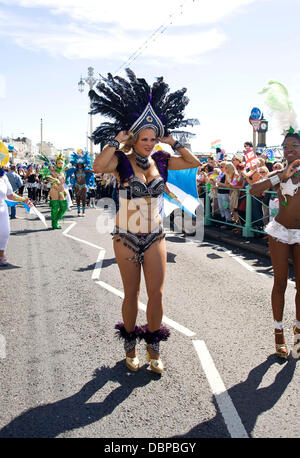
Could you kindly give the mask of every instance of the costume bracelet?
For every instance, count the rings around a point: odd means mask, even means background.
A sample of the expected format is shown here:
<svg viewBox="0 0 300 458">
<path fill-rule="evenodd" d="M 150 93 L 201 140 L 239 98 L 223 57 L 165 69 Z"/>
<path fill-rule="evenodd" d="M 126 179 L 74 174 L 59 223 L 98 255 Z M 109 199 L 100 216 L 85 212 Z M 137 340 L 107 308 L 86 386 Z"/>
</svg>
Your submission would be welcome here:
<svg viewBox="0 0 300 458">
<path fill-rule="evenodd" d="M 273 176 L 272 175 L 269 179 L 272 185 L 273 186 L 277 185 L 281 181 L 278 175 L 279 174 Z"/>
<path fill-rule="evenodd" d="M 114 139 L 113 139 L 109 141 L 108 141 L 107 145 L 111 147 L 115 147 L 117 149 L 119 148 L 120 144 L 118 140 Z"/>
<path fill-rule="evenodd" d="M 185 148 L 183 147 L 185 146 L 178 141 L 175 141 L 174 145 L 172 147 L 173 150 L 175 151 L 181 148 Z"/>
</svg>

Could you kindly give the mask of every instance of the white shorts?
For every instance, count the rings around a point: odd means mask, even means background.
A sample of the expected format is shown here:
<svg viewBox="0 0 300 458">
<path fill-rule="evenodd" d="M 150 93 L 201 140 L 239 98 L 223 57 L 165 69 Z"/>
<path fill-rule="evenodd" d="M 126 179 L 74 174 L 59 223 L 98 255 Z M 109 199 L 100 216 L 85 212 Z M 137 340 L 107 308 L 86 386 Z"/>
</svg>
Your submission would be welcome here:
<svg viewBox="0 0 300 458">
<path fill-rule="evenodd" d="M 300 244 L 300 229 L 288 229 L 279 223 L 274 219 L 270 222 L 269 222 L 265 229 L 265 232 L 274 238 L 279 242 L 291 245 L 296 244 Z"/>
</svg>

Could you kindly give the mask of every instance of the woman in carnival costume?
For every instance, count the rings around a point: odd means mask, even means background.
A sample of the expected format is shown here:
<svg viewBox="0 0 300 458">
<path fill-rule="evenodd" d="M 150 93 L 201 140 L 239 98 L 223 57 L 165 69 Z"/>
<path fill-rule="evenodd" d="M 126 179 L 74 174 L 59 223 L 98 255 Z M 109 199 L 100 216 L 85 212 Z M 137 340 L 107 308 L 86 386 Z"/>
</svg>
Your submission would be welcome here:
<svg viewBox="0 0 300 458">
<path fill-rule="evenodd" d="M 0 266 L 5 266 L 9 263 L 5 255 L 5 252 L 7 245 L 10 233 L 10 223 L 7 205 L 5 201 L 6 199 L 17 202 L 25 203 L 29 206 L 32 206 L 32 202 L 30 200 L 18 195 L 14 193 L 12 188 L 3 168 L 7 163 L 9 159 L 9 154 L 7 149 L 4 144 L 0 141 Z"/>
<path fill-rule="evenodd" d="M 82 204 L 82 216 L 85 216 L 86 200 L 88 187 L 93 186 L 94 184 L 94 173 L 93 173 L 91 161 L 88 155 L 88 152 L 83 153 L 83 150 L 77 150 L 77 153 L 72 153 L 70 160 L 70 162 L 73 166 L 66 171 L 67 180 L 71 181 L 75 194 L 78 216 L 80 216 L 81 202 Z"/>
<path fill-rule="evenodd" d="M 41 169 L 41 175 L 50 182 L 51 187 L 49 192 L 51 213 L 52 229 L 61 229 L 61 227 L 58 223 L 63 217 L 68 207 L 67 200 L 67 193 L 65 189 L 65 172 L 64 167 L 65 159 L 63 155 L 59 153 L 55 160 L 55 168 L 51 164 L 49 159 L 44 155 L 38 157 L 45 162 L 46 166 Z"/>
<path fill-rule="evenodd" d="M 173 139 L 170 130 L 182 125 L 188 125 L 192 120 L 183 120 L 184 116 L 183 111 L 188 102 L 185 88 L 169 94 L 169 87 L 160 76 L 151 88 L 144 79 L 139 78 L 129 69 L 125 69 L 129 80 L 109 74 L 97 86 L 99 94 L 92 90 L 89 94 L 92 102 L 92 115 L 97 113 L 112 118 L 113 122 L 104 122 L 94 132 L 92 137 L 95 144 L 101 143 L 102 150 L 95 160 L 93 168 L 96 173 L 113 173 L 119 184 L 119 199 L 120 207 L 116 217 L 115 227 L 113 233 L 114 249 L 124 288 L 124 299 L 122 307 L 123 322 L 116 325 L 117 335 L 124 340 L 127 367 L 135 372 L 139 367 L 139 361 L 136 351 L 136 341 L 142 339 L 146 341 L 147 357 L 151 371 L 161 374 L 164 368 L 160 355 L 159 343 L 168 339 L 170 333 L 166 326 L 162 326 L 163 308 L 162 299 L 166 268 L 166 251 L 165 238 L 159 207 L 165 188 L 168 170 L 179 170 L 199 167 L 200 163 L 183 145 Z M 136 325 L 142 265 L 148 295 L 147 312 L 147 324 L 140 326 Z M 158 141 L 169 145 L 180 154 L 175 156 L 163 151 L 152 153 Z"/>
<path fill-rule="evenodd" d="M 271 297 L 275 331 L 276 354 L 280 357 L 287 358 L 289 353 L 285 342 L 282 322 L 285 302 L 285 293 L 287 285 L 289 265 L 289 255 L 291 249 L 294 268 L 296 288 L 295 304 L 296 308 L 296 320 L 293 328 L 294 334 L 294 343 L 292 354 L 294 358 L 300 358 L 300 218 L 299 214 L 300 202 L 300 132 L 296 124 L 296 116 L 286 88 L 280 83 L 275 81 L 270 81 L 268 87 L 261 92 L 266 97 L 265 101 L 272 111 L 272 115 L 276 118 L 284 132 L 283 150 L 286 161 L 286 165 L 284 169 L 270 174 L 268 178 L 260 181 L 252 186 L 250 192 L 256 196 L 271 188 L 277 191 L 279 202 L 279 211 L 277 215 L 267 226 L 265 230 L 269 237 L 269 246 L 274 275 L 274 283 Z"/>
</svg>

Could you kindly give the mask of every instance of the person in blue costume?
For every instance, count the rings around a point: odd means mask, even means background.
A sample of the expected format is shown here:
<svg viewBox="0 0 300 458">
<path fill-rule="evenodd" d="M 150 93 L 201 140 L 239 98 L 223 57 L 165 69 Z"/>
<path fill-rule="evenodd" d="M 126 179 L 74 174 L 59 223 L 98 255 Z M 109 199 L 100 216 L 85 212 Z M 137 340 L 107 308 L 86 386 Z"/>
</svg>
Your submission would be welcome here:
<svg viewBox="0 0 300 458">
<path fill-rule="evenodd" d="M 70 162 L 73 167 L 69 168 L 66 172 L 67 180 L 71 182 L 74 190 L 76 201 L 77 209 L 77 213 L 79 217 L 82 209 L 82 216 L 85 216 L 86 203 L 87 191 L 88 187 L 95 185 L 94 175 L 90 158 L 89 157 L 88 152 L 83 152 L 82 150 L 78 150 L 71 155 Z"/>
<path fill-rule="evenodd" d="M 114 122 L 104 122 L 94 132 L 92 137 L 95 144 L 101 143 L 103 149 L 96 158 L 93 166 L 95 173 L 113 173 L 119 184 L 119 209 L 117 213 L 113 235 L 115 255 L 122 279 L 124 290 L 124 298 L 122 308 L 123 321 L 116 325 L 116 333 L 119 338 L 123 339 L 127 366 L 130 370 L 137 371 L 140 364 L 136 349 L 136 340 L 143 339 L 146 343 L 146 355 L 152 371 L 162 375 L 164 366 L 160 356 L 159 343 L 168 339 L 170 333 L 167 327 L 162 325 L 163 309 L 163 293 L 166 270 L 166 248 L 165 237 L 160 210 L 160 201 L 163 197 L 168 174 L 168 170 L 176 170 L 196 168 L 201 164 L 192 153 L 172 137 L 170 130 L 182 125 L 188 125 L 188 120 L 184 121 L 183 111 L 188 101 L 184 88 L 168 95 L 169 87 L 160 76 L 151 88 L 144 79 L 137 78 L 131 69 L 126 69 L 129 80 L 110 74 L 97 85 L 100 95 L 93 90 L 89 93 L 92 104 L 92 114 L 98 113 L 111 117 Z M 137 327 L 138 303 L 142 269 L 143 269 L 148 296 L 147 311 L 147 324 Z M 167 144 L 179 153 L 174 155 L 164 151 L 153 151 L 158 141 Z"/>
</svg>

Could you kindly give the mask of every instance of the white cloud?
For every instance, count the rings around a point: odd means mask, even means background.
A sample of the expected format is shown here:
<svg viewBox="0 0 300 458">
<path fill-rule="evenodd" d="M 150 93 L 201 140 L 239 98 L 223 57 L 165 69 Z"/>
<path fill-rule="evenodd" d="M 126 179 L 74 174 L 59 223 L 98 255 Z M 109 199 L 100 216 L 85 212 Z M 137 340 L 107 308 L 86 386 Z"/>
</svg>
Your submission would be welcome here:
<svg viewBox="0 0 300 458">
<path fill-rule="evenodd" d="M 86 27 L 81 24 L 74 22 L 62 25 L 45 20 L 42 27 L 36 21 L 28 21 L 16 15 L 8 15 L 1 29 L 0 33 L 11 37 L 18 45 L 31 50 L 43 50 L 54 56 L 61 55 L 70 59 L 87 59 L 106 58 L 124 61 L 133 51 L 144 45 L 147 36 L 138 32 L 128 32 L 116 24 L 109 27 L 95 26 Z M 149 41 L 148 47 L 143 48 L 143 56 L 161 58 L 166 58 L 170 61 L 188 62 L 205 53 L 222 45 L 226 39 L 224 33 L 216 28 L 212 28 L 208 30 L 194 30 L 190 33 L 174 33 L 173 29 L 169 29 L 169 33 L 159 34 Z"/>
<path fill-rule="evenodd" d="M 107 58 L 119 60 L 125 59 L 129 52 L 137 47 L 137 41 L 133 37 L 129 37 L 122 31 L 116 31 L 113 35 L 87 32 L 71 26 L 69 31 L 56 34 L 49 33 L 25 34 L 19 34 L 16 38 L 17 42 L 24 47 L 33 49 L 35 48 L 44 49 L 54 56 L 60 54 L 69 59 L 84 58 L 92 59 L 97 58 Z M 168 58 L 168 61 L 192 62 L 194 58 L 206 52 L 219 47 L 226 39 L 225 35 L 214 28 L 206 32 L 189 34 L 185 36 L 169 35 L 159 38 L 148 48 L 143 51 L 143 56 L 161 58 Z"/>
<path fill-rule="evenodd" d="M 272 0 L 209 0 L 184 0 L 152 0 L 151 3 L 141 0 L 131 0 L 127 2 L 123 0 L 115 0 L 110 2 L 95 0 L 0 0 L 0 4 L 13 5 L 30 8 L 44 8 L 57 15 L 66 14 L 73 20 L 80 22 L 97 24 L 101 23 L 105 23 L 109 24 L 114 23 L 121 25 L 123 29 L 152 30 L 169 20 L 176 25 L 188 25 L 211 24 L 217 23 L 227 16 L 250 4 Z"/>
<path fill-rule="evenodd" d="M 170 62 L 189 62 L 198 60 L 201 55 L 218 48 L 226 41 L 226 36 L 220 28 L 220 21 L 229 15 L 240 11 L 240 9 L 256 2 L 269 1 L 265 0 L 195 0 L 152 0 L 151 4 L 138 0 L 115 0 L 111 2 L 92 0 L 0 0 L 0 4 L 5 5 L 5 19 L 2 23 L 0 34 L 11 37 L 18 45 L 31 50 L 43 50 L 54 56 L 63 56 L 70 59 L 85 59 L 108 58 L 119 62 L 127 60 L 132 53 L 142 47 L 142 54 L 149 59 L 163 58 Z M 21 14 L 20 8 L 32 9 L 32 16 Z M 66 15 L 62 22 L 57 20 L 57 15 Z"/>
</svg>

